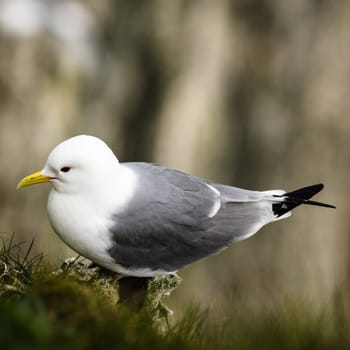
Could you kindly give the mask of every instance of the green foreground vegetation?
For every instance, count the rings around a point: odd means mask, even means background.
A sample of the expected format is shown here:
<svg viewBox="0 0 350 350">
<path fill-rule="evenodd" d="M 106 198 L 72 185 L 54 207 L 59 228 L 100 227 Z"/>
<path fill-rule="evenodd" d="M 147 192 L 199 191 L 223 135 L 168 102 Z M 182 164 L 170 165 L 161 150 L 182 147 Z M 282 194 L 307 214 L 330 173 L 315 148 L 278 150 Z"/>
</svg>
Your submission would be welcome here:
<svg viewBox="0 0 350 350">
<path fill-rule="evenodd" d="M 316 311 L 304 303 L 300 305 L 286 305 L 273 311 L 255 314 L 245 312 L 240 305 L 232 305 L 232 310 L 222 322 L 210 320 L 207 312 L 200 311 L 198 307 L 188 306 L 180 320 L 160 332 L 154 325 L 151 314 L 146 310 L 135 312 L 124 304 L 113 305 L 92 286 L 66 274 L 53 275 L 41 256 L 30 257 L 31 244 L 25 253 L 18 254 L 18 246 L 9 241 L 3 242 L 0 255 L 0 348 L 4 350 L 9 349 L 95 349 L 103 346 L 112 349 L 336 349 L 350 349 L 349 322 L 341 294 L 335 297 L 333 305 Z"/>
</svg>

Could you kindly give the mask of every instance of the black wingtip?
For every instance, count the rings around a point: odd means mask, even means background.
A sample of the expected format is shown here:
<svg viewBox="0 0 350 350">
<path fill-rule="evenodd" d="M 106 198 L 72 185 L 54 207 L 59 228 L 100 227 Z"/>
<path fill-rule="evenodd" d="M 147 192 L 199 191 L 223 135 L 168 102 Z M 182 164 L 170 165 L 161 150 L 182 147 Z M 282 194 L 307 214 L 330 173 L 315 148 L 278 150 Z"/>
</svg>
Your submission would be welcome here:
<svg viewBox="0 0 350 350">
<path fill-rule="evenodd" d="M 294 191 L 289 192 L 284 194 L 283 197 L 289 197 L 298 198 L 302 199 L 307 200 L 314 196 L 316 194 L 320 192 L 324 187 L 324 185 L 322 184 L 316 184 L 314 185 L 313 185 L 301 188 Z"/>
<path fill-rule="evenodd" d="M 276 216 L 279 217 L 283 215 L 298 206 L 302 204 L 313 205 L 325 207 L 330 208 L 337 208 L 334 206 L 329 204 L 308 200 L 311 198 L 325 187 L 322 183 L 313 185 L 301 188 L 294 191 L 288 192 L 282 195 L 276 196 L 277 197 L 281 197 L 284 199 L 282 202 L 274 203 L 272 206 L 273 211 Z"/>
</svg>

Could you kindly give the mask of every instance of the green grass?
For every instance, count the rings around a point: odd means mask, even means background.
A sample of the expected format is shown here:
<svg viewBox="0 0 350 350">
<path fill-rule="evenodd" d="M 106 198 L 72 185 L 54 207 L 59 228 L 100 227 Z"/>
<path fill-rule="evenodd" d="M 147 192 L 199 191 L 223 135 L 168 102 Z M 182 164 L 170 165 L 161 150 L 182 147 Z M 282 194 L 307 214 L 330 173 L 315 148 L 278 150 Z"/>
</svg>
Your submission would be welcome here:
<svg viewBox="0 0 350 350">
<path fill-rule="evenodd" d="M 334 297 L 333 303 L 317 310 L 305 302 L 295 303 L 287 302 L 272 311 L 252 312 L 242 306 L 233 304 L 224 320 L 211 320 L 209 311 L 202 311 L 197 307 L 187 305 L 182 318 L 161 334 L 152 324 L 152 316 L 143 311 L 136 313 L 124 305 L 113 306 L 91 287 L 65 275 L 52 275 L 41 256 L 31 256 L 30 250 L 31 246 L 15 245 L 11 240 L 3 243 L 0 253 L 0 265 L 2 269 L 0 275 L 0 349 L 94 349 L 98 348 L 125 349 L 287 349 L 350 349 L 349 321 L 345 310 L 343 293 L 339 291 Z"/>
</svg>

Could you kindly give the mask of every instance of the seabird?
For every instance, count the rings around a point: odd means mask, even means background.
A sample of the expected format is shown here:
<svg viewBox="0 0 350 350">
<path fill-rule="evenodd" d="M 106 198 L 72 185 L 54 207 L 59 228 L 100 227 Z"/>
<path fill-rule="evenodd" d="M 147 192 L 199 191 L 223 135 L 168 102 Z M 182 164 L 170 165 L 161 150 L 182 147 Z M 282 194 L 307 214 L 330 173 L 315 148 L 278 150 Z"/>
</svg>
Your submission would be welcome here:
<svg viewBox="0 0 350 350">
<path fill-rule="evenodd" d="M 180 171 L 148 163 L 120 163 L 109 147 L 101 140 L 93 136 L 79 135 L 64 141 L 53 149 L 43 169 L 26 177 L 19 182 L 17 189 L 39 183 L 50 182 L 52 186 L 47 205 L 49 220 L 54 230 L 67 245 L 81 255 L 101 266 L 125 276 L 147 277 L 173 273 L 196 261 L 220 252 L 233 243 L 250 237 L 266 224 L 290 216 L 291 210 L 301 204 L 305 204 L 336 208 L 332 205 L 308 200 L 323 188 L 322 184 L 313 185 L 290 192 L 280 190 L 252 191 L 224 185 L 190 175 Z"/>
</svg>

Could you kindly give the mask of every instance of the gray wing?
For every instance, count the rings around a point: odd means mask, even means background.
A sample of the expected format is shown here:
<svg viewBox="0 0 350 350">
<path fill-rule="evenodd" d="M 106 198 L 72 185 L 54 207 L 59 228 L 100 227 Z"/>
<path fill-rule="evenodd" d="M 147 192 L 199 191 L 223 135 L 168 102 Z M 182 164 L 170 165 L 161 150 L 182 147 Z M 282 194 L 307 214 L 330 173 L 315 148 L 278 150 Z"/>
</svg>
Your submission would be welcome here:
<svg viewBox="0 0 350 350">
<path fill-rule="evenodd" d="M 114 215 L 113 219 L 114 225 L 109 229 L 112 233 L 114 244 L 108 251 L 116 263 L 127 269 L 145 269 L 169 271 L 175 271 L 195 261 L 220 251 L 228 246 L 232 242 L 243 238 L 249 234 L 254 233 L 266 222 L 262 223 L 263 213 L 260 208 L 261 192 L 249 191 L 212 183 L 206 180 L 191 176 L 182 172 L 146 163 L 124 163 L 123 166 L 129 167 L 136 173 L 140 183 L 134 197 L 122 213 Z"/>
</svg>

